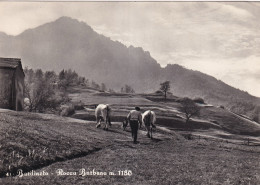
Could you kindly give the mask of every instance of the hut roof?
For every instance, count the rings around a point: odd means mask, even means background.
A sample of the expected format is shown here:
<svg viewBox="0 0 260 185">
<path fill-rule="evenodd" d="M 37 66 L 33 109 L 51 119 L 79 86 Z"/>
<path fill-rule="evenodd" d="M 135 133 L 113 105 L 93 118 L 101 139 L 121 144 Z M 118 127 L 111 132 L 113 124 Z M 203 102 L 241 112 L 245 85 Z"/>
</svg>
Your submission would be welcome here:
<svg viewBox="0 0 260 185">
<path fill-rule="evenodd" d="M 16 68 L 21 64 L 21 59 L 15 58 L 1 58 L 0 56 L 0 67 Z"/>
<path fill-rule="evenodd" d="M 10 68 L 15 69 L 19 67 L 23 73 L 22 63 L 21 65 L 21 59 L 17 58 L 4 58 L 0 57 L 0 68 Z"/>
</svg>

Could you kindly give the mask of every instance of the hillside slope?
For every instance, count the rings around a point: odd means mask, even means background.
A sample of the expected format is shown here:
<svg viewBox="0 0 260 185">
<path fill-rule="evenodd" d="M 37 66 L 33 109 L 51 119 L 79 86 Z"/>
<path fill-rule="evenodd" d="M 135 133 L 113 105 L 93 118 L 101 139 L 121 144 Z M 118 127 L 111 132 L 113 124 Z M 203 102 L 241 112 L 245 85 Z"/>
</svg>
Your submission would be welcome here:
<svg viewBox="0 0 260 185">
<path fill-rule="evenodd" d="M 169 128 L 176 129 L 186 130 L 187 126 L 185 123 L 185 114 L 180 111 L 181 104 L 176 101 L 180 98 L 175 97 L 170 101 L 164 101 L 163 97 L 153 94 L 133 94 L 111 93 L 106 93 L 95 91 L 91 91 L 87 88 L 79 88 L 75 87 L 70 89 L 70 93 L 69 96 L 75 104 L 79 103 L 85 106 L 87 109 L 76 111 L 77 114 L 72 116 L 74 117 L 89 120 L 95 120 L 94 113 L 94 105 L 101 104 L 101 103 L 110 104 L 112 111 L 112 121 L 123 121 L 129 112 L 131 110 L 137 105 L 141 107 L 141 111 L 152 110 L 156 113 L 157 119 L 157 124 L 169 127 Z M 245 119 L 236 115 L 225 109 L 207 104 L 201 105 L 200 115 L 191 119 L 190 127 L 196 130 L 197 129 L 207 130 L 212 128 L 227 132 L 230 134 L 241 134 L 251 136 L 260 136 L 260 125 L 255 122 Z M 162 99 L 159 101 L 152 101 L 150 97 Z"/>
<path fill-rule="evenodd" d="M 258 184 L 260 180 L 259 172 L 260 166 L 258 162 L 260 149 L 256 147 L 244 146 L 236 145 L 225 142 L 212 142 L 209 140 L 186 140 L 177 134 L 171 134 L 164 132 L 156 132 L 154 135 L 155 139 L 151 140 L 145 136 L 145 132 L 139 131 L 139 139 L 140 143 L 136 145 L 132 143 L 129 130 L 125 132 L 115 124 L 107 131 L 95 128 L 95 123 L 68 118 L 63 118 L 53 115 L 16 112 L 4 110 L 0 110 L 0 142 L 1 146 L 0 151 L 1 167 L 0 172 L 1 176 L 0 180 L 0 184 L 118 184 L 191 184 L 223 184 L 227 183 L 236 184 Z M 6 177 L 6 173 L 15 175 L 18 169 L 23 170 L 24 173 L 34 169 L 34 173 L 47 172 L 48 176 L 36 176 Z M 86 172 L 106 172 L 107 175 L 81 175 L 81 169 L 85 169 Z M 57 175 L 60 170 L 73 173 L 76 175 Z M 129 175 L 122 175 L 120 171 L 124 171 L 131 172 Z M 114 175 L 108 175 L 113 171 Z"/>
<path fill-rule="evenodd" d="M 0 157 L 1 161 L 0 172 L 0 178 L 6 176 L 6 173 L 16 173 L 17 170 L 21 168 L 27 171 L 49 165 L 59 161 L 63 161 L 84 156 L 109 146 L 116 142 L 124 142 L 127 144 L 132 144 L 132 139 L 129 133 L 126 135 L 119 125 L 115 124 L 107 131 L 95 127 L 96 123 L 82 120 L 57 116 L 56 115 L 35 113 L 21 112 L 17 112 L 0 108 Z M 179 137 L 181 136 L 167 134 L 158 132 L 156 135 L 157 140 L 162 140 Z M 147 144 L 151 140 L 147 138 L 144 131 L 140 131 L 139 138 L 143 138 L 140 144 Z"/>
</svg>

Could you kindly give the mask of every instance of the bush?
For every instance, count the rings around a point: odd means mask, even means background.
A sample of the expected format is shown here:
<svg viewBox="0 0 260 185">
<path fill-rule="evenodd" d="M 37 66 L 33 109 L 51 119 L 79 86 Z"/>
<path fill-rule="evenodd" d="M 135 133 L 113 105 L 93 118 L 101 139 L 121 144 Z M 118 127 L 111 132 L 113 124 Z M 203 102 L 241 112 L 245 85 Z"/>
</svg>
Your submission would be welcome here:
<svg viewBox="0 0 260 185">
<path fill-rule="evenodd" d="M 154 93 L 157 94 L 162 94 L 164 93 L 160 90 L 158 90 Z"/>
<path fill-rule="evenodd" d="M 183 134 L 184 138 L 188 140 L 193 140 L 192 134 L 188 133 L 189 134 Z"/>
<path fill-rule="evenodd" d="M 204 100 L 201 98 L 196 98 L 192 100 L 196 103 L 202 104 L 205 104 Z"/>
<path fill-rule="evenodd" d="M 178 98 L 177 97 L 176 102 L 180 103 L 184 102 L 187 98 Z"/>
<path fill-rule="evenodd" d="M 81 102 L 77 103 L 74 105 L 75 110 L 84 110 L 84 104 Z"/>
<path fill-rule="evenodd" d="M 71 105 L 65 105 L 61 106 L 61 110 L 60 115 L 63 116 L 70 116 L 74 114 L 75 112 L 75 108 L 73 104 L 69 104 Z"/>
</svg>

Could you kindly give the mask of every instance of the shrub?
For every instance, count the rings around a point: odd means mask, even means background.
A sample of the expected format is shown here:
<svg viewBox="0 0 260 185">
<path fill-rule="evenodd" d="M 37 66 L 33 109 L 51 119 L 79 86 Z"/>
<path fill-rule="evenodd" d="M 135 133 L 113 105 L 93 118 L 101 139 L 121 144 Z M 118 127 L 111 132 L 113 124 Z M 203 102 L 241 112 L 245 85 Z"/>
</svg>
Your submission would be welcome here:
<svg viewBox="0 0 260 185">
<path fill-rule="evenodd" d="M 164 93 L 160 90 L 158 90 L 154 93 L 157 94 L 162 94 Z"/>
<path fill-rule="evenodd" d="M 73 104 L 68 104 L 70 105 L 63 105 L 61 106 L 61 110 L 60 115 L 63 116 L 70 116 L 74 114 L 75 112 L 75 108 Z"/>
<path fill-rule="evenodd" d="M 193 140 L 192 134 L 190 133 L 186 134 L 183 134 L 184 138 L 188 140 Z"/>
<path fill-rule="evenodd" d="M 181 103 L 185 101 L 186 101 L 187 98 L 178 98 L 177 97 L 176 102 Z"/>
<path fill-rule="evenodd" d="M 196 98 L 192 100 L 196 103 L 202 104 L 205 104 L 204 100 L 201 98 Z"/>
<path fill-rule="evenodd" d="M 75 110 L 84 110 L 84 105 L 80 100 L 80 102 L 75 104 L 74 106 Z"/>
</svg>

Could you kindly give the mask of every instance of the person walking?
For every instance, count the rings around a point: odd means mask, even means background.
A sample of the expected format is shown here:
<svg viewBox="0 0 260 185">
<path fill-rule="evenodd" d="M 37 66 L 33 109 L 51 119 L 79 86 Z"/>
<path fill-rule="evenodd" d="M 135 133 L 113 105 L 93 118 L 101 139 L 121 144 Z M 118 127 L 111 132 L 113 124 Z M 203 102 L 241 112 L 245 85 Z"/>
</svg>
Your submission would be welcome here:
<svg viewBox="0 0 260 185">
<path fill-rule="evenodd" d="M 137 142 L 137 136 L 139 124 L 140 124 L 140 128 L 142 124 L 142 116 L 140 110 L 140 108 L 139 107 L 135 107 L 135 110 L 131 110 L 127 117 L 127 119 L 130 123 L 131 130 L 132 134 L 133 142 L 135 145 Z"/>
</svg>

